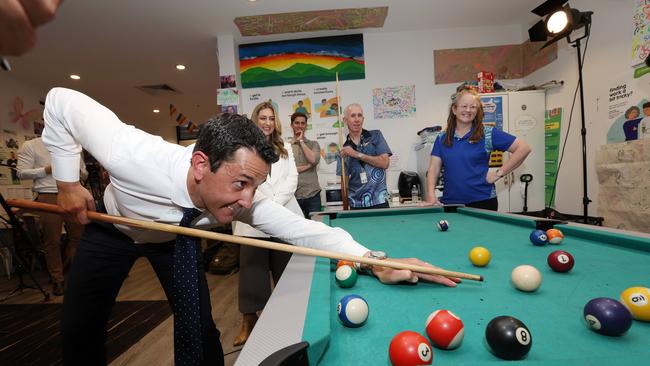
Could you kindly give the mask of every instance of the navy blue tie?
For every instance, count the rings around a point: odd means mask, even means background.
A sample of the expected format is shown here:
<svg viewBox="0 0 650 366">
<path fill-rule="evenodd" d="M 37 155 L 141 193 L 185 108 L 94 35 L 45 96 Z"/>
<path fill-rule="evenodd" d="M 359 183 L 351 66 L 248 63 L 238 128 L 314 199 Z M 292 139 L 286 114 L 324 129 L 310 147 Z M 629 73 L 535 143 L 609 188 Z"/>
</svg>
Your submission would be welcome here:
<svg viewBox="0 0 650 366">
<path fill-rule="evenodd" d="M 200 365 L 202 358 L 202 343 L 200 315 L 199 284 L 198 260 L 199 242 L 197 238 L 177 234 L 174 253 L 173 286 L 176 301 L 174 312 L 174 350 L 175 366 L 181 366 Z M 183 208 L 183 217 L 180 223 L 181 227 L 190 227 L 193 220 L 202 213 L 198 210 L 193 208 Z"/>
</svg>

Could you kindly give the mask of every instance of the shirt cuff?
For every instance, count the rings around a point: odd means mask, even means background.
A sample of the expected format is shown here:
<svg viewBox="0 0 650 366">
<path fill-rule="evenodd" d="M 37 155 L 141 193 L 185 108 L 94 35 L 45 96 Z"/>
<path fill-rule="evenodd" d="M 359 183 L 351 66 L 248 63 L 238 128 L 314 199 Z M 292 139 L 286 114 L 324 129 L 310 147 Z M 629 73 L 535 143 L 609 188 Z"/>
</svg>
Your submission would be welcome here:
<svg viewBox="0 0 650 366">
<path fill-rule="evenodd" d="M 79 182 L 80 155 L 74 155 L 72 156 L 52 156 L 52 174 L 55 180 L 65 182 Z"/>
</svg>

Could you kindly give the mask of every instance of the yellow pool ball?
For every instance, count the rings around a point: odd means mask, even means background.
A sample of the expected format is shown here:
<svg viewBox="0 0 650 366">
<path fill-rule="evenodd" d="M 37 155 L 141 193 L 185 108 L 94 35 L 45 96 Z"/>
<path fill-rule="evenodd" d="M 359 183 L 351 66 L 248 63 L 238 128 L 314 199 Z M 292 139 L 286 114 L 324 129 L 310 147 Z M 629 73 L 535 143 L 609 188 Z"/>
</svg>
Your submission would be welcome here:
<svg viewBox="0 0 650 366">
<path fill-rule="evenodd" d="M 486 266 L 490 261 L 491 255 L 488 249 L 484 247 L 479 246 L 471 249 L 469 253 L 469 259 L 473 265 L 480 267 Z"/>
<path fill-rule="evenodd" d="M 620 296 L 621 301 L 630 311 L 634 319 L 646 322 L 650 322 L 650 289 L 646 287 L 632 287 L 623 291 Z"/>
</svg>

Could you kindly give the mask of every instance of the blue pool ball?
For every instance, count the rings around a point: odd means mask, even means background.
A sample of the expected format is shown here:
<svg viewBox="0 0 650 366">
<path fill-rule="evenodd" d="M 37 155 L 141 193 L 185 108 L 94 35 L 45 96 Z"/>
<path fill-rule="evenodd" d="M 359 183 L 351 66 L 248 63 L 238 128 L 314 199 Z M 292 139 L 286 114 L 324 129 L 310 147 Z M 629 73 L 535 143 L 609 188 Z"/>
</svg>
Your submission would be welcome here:
<svg viewBox="0 0 650 366">
<path fill-rule="evenodd" d="M 440 231 L 447 231 L 449 228 L 449 224 L 447 220 L 440 220 L 439 222 L 438 220 L 437 226 Z"/>
<path fill-rule="evenodd" d="M 594 331 L 601 334 L 612 336 L 619 336 L 625 333 L 632 325 L 632 316 L 628 309 L 621 303 L 615 299 L 602 297 L 590 300 L 585 306 L 583 314 L 588 326 Z"/>
<path fill-rule="evenodd" d="M 368 317 L 369 311 L 368 305 L 365 299 L 357 295 L 345 295 L 339 302 L 337 308 L 338 316 L 341 322 L 344 326 L 353 328 L 362 326 L 366 321 Z"/>
<path fill-rule="evenodd" d="M 537 246 L 542 246 L 548 243 L 548 238 L 546 232 L 542 230 L 534 230 L 530 235 L 530 239 L 533 244 Z"/>
<path fill-rule="evenodd" d="M 348 265 L 343 265 L 338 267 L 335 273 L 336 282 L 340 287 L 345 288 L 349 288 L 355 285 L 357 281 L 357 273 L 355 269 Z"/>
</svg>

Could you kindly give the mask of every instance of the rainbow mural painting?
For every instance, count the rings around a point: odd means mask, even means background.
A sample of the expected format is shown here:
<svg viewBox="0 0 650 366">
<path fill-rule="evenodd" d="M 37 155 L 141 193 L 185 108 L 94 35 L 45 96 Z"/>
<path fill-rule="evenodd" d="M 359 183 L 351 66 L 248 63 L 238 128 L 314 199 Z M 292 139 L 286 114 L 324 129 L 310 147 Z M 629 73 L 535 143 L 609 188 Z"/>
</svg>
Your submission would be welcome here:
<svg viewBox="0 0 650 366">
<path fill-rule="evenodd" d="M 249 44 L 239 45 L 240 72 L 242 83 L 242 88 L 249 88 L 335 81 L 337 71 L 341 80 L 365 79 L 365 71 L 363 38 L 361 34 L 351 35 Z"/>
</svg>

